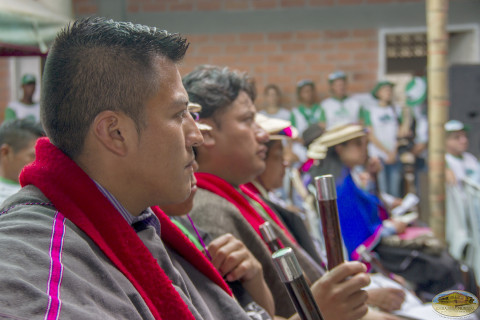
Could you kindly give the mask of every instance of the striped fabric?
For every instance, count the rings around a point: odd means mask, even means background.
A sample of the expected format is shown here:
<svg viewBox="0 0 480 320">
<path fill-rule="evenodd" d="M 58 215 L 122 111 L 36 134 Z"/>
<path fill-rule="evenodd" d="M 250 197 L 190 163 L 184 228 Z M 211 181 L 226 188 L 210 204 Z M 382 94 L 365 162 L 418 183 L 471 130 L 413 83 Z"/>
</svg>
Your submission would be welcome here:
<svg viewBox="0 0 480 320">
<path fill-rule="evenodd" d="M 47 293 L 49 298 L 47 309 L 43 320 L 55 320 L 59 319 L 61 307 L 60 288 L 63 276 L 62 252 L 63 248 L 65 232 L 65 218 L 58 210 L 55 214 L 52 229 L 50 241 L 49 252 L 50 260 L 49 275 L 47 287 Z"/>
</svg>

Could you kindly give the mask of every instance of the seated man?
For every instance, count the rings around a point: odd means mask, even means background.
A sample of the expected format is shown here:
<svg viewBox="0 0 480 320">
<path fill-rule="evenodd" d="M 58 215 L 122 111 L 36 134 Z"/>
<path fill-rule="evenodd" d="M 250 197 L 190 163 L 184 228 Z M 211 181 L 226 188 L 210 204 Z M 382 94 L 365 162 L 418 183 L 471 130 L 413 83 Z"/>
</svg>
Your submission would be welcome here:
<svg viewBox="0 0 480 320">
<path fill-rule="evenodd" d="M 480 164 L 477 158 L 467 151 L 469 144 L 467 133 L 468 129 L 463 123 L 457 120 L 450 120 L 445 124 L 446 138 L 446 152 L 445 156 L 447 168 L 452 172 L 447 174 L 447 182 L 453 184 L 457 183 L 461 185 L 462 179 L 467 178 L 473 179 L 476 183 L 480 183 Z"/>
<path fill-rule="evenodd" d="M 325 319 L 358 319 L 367 312 L 365 292 L 359 289 L 368 284 L 368 277 L 364 274 L 365 268 L 362 264 L 348 263 L 339 266 L 322 277 L 323 270 L 310 256 L 297 245 L 294 238 L 270 208 L 256 196 L 240 186 L 254 179 L 265 168 L 266 144 L 268 136 L 255 122 L 256 109 L 253 103 L 255 96 L 255 88 L 247 76 L 227 69 L 211 66 L 202 66 L 186 76 L 183 80 L 191 101 L 202 105 L 200 121 L 211 126 L 212 130 L 204 133 L 205 144 L 197 148 L 197 158 L 200 168 L 197 178 L 199 189 L 195 198 L 191 216 L 195 223 L 215 238 L 229 232 L 242 241 L 262 265 L 267 283 L 275 299 L 276 314 L 285 317 L 291 316 L 295 311 L 284 287 L 275 271 L 269 251 L 258 233 L 258 226 L 267 221 L 271 221 L 276 229 L 280 239 L 285 246 L 292 247 L 307 277 L 314 283 L 312 289 Z"/>
<path fill-rule="evenodd" d="M 38 138 L 44 135 L 43 129 L 36 123 L 30 120 L 24 119 L 20 120 L 10 120 L 3 123 L 0 127 L 0 203 L 4 201 L 6 198 L 20 190 L 19 175 L 23 167 L 35 159 L 35 152 L 34 147 Z"/>
<path fill-rule="evenodd" d="M 91 18 L 74 22 L 57 36 L 46 62 L 43 84 L 41 118 L 49 139 L 43 137 L 37 144 L 35 162 L 23 170 L 19 180 L 23 188 L 4 202 L 0 218 L 0 284 L 0 313 L 3 318 L 59 319 L 250 319 L 233 298 L 230 290 L 214 266 L 196 249 L 158 208 L 149 206 L 181 202 L 191 193 L 194 155 L 191 147 L 200 145 L 204 140 L 188 110 L 188 96 L 183 87 L 177 65 L 184 55 L 188 45 L 179 35 L 144 26 L 98 18 Z"/>
</svg>

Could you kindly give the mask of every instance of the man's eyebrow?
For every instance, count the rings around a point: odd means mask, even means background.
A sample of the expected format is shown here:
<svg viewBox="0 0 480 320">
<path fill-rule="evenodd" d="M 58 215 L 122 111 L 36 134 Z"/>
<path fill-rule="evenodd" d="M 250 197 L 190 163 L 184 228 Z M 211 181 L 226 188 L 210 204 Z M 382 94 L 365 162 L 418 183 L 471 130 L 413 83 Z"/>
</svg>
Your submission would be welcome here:
<svg viewBox="0 0 480 320">
<path fill-rule="evenodd" d="M 180 97 L 176 99 L 175 99 L 172 104 L 172 107 L 176 109 L 182 107 L 188 107 L 189 102 L 187 97 Z"/>
</svg>

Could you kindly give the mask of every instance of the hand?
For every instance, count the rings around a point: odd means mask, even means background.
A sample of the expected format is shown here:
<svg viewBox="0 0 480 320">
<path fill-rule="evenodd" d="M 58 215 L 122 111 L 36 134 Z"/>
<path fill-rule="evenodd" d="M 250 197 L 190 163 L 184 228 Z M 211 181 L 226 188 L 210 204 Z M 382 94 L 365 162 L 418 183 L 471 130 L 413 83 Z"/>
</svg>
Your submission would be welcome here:
<svg viewBox="0 0 480 320">
<path fill-rule="evenodd" d="M 231 282 L 238 280 L 242 282 L 251 280 L 257 276 L 263 276 L 262 266 L 240 240 L 236 239 L 232 234 L 225 234 L 212 241 L 207 247 L 208 250 L 212 258 L 212 263 L 222 276 L 226 276 L 226 280 Z"/>
<path fill-rule="evenodd" d="M 405 223 L 401 221 L 393 219 L 389 219 L 389 220 L 392 224 L 396 231 L 396 234 L 400 234 L 404 232 L 408 225 Z"/>
<path fill-rule="evenodd" d="M 396 282 L 405 287 L 407 284 L 406 279 L 401 276 L 396 274 L 392 274 L 392 280 L 396 281 Z"/>
<path fill-rule="evenodd" d="M 379 158 L 376 157 L 372 157 L 367 160 L 366 168 L 367 172 L 373 175 L 374 175 L 381 171 L 383 167 L 381 162 Z"/>
<path fill-rule="evenodd" d="M 419 144 L 415 144 L 411 150 L 412 153 L 416 156 L 417 156 L 421 153 L 427 148 L 427 144 L 425 143 L 417 143 Z"/>
<path fill-rule="evenodd" d="M 457 184 L 457 180 L 454 173 L 451 169 L 447 168 L 445 170 L 445 179 L 448 185 L 453 185 Z"/>
<path fill-rule="evenodd" d="M 368 290 L 368 298 L 367 303 L 374 306 L 379 308 L 384 311 L 389 312 L 395 311 L 400 309 L 405 299 L 405 294 L 402 289 L 392 288 L 376 288 Z"/>
<path fill-rule="evenodd" d="M 369 284 L 370 279 L 366 273 L 366 266 L 359 262 L 345 262 L 328 272 L 314 283 L 311 288 L 315 300 L 325 320 L 342 320 L 359 319 L 367 313 L 368 309 L 366 303 L 368 296 L 365 290 L 360 290 Z"/>
<path fill-rule="evenodd" d="M 385 161 L 386 164 L 391 164 L 395 163 L 397 159 L 397 155 L 396 151 L 391 151 L 393 152 L 388 152 L 387 155 L 387 159 Z"/>
<path fill-rule="evenodd" d="M 404 199 L 399 198 L 395 198 L 391 205 L 391 209 L 395 208 L 401 205 L 403 200 Z"/>
<path fill-rule="evenodd" d="M 362 316 L 361 320 L 401 320 L 402 318 L 380 311 L 371 309 L 369 309 L 367 314 L 363 317 Z"/>
<path fill-rule="evenodd" d="M 225 277 L 227 281 L 241 281 L 244 288 L 257 303 L 261 306 L 273 317 L 275 312 L 275 307 L 273 297 L 264 279 L 262 266 L 259 261 L 255 258 L 242 242 L 230 234 L 226 234 L 219 237 L 210 243 L 207 248 L 212 258 L 212 263 L 219 272 Z"/>
</svg>

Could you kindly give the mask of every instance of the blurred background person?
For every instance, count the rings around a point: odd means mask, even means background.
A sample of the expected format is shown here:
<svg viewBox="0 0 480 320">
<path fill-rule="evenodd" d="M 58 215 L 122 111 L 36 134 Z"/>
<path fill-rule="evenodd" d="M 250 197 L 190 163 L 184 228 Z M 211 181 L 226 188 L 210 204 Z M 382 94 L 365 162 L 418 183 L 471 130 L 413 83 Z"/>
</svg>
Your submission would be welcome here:
<svg viewBox="0 0 480 320">
<path fill-rule="evenodd" d="M 371 125 L 368 113 L 361 105 L 361 104 L 358 100 L 348 96 L 347 91 L 348 90 L 347 83 L 347 75 L 342 71 L 337 71 L 332 73 L 328 76 L 328 80 L 330 88 L 331 97 L 324 99 L 321 103 L 321 117 L 319 120 L 324 128 L 328 129 L 336 125 L 340 125 L 350 123 L 360 123 L 368 128 Z"/>
<path fill-rule="evenodd" d="M 6 198 L 20 190 L 19 175 L 24 166 L 32 162 L 35 158 L 35 152 L 34 147 L 38 138 L 45 135 L 40 125 L 28 119 L 6 120 L 0 127 L 0 203 L 4 201 Z"/>
<path fill-rule="evenodd" d="M 17 101 L 13 101 L 9 103 L 5 111 L 5 120 L 18 119 L 22 119 L 26 118 L 39 123 L 40 121 L 40 104 L 33 101 L 33 97 L 36 87 L 36 77 L 32 74 L 24 74 L 21 80 L 21 84 L 23 93 L 21 100 Z"/>
<path fill-rule="evenodd" d="M 474 180 L 475 182 L 480 183 L 480 165 L 478 159 L 472 154 L 467 151 L 469 144 L 467 133 L 468 129 L 461 121 L 455 120 L 450 120 L 445 124 L 446 138 L 446 152 L 445 157 L 448 170 L 450 170 L 452 174 L 448 173 L 446 174 L 447 182 L 451 184 L 461 184 L 464 178 L 469 178 Z"/>
<path fill-rule="evenodd" d="M 282 100 L 282 93 L 280 89 L 277 85 L 273 84 L 268 84 L 264 90 L 264 100 L 265 102 L 263 110 L 258 112 L 267 116 L 280 119 L 287 120 L 290 118 L 290 111 L 283 107 Z"/>
<path fill-rule="evenodd" d="M 390 194 L 396 197 L 401 197 L 400 185 L 401 183 L 401 164 L 398 158 L 397 149 L 398 145 L 397 140 L 399 130 L 401 110 L 399 106 L 393 103 L 393 83 L 388 81 L 379 81 L 372 91 L 372 95 L 375 99 L 371 104 L 367 106 L 373 130 L 370 135 L 370 141 L 368 147 L 369 156 L 379 158 L 383 164 L 383 168 L 378 174 L 378 182 L 380 191 Z"/>
<path fill-rule="evenodd" d="M 290 121 L 294 127 L 298 129 L 300 135 L 311 125 L 320 121 L 320 106 L 317 99 L 316 87 L 312 80 L 302 80 L 297 83 L 297 97 L 299 104 L 296 108 L 292 109 L 290 117 Z"/>
<path fill-rule="evenodd" d="M 321 108 L 318 102 L 316 88 L 314 82 L 311 80 L 305 79 L 307 80 L 302 80 L 297 83 L 297 97 L 299 104 L 296 108 L 292 109 L 290 116 L 290 122 L 298 130 L 300 137 L 308 127 L 319 122 L 321 115 Z M 301 139 L 297 139 L 297 142 L 293 143 L 292 149 L 300 162 L 303 162 L 307 159 L 306 154 L 306 150 Z"/>
</svg>

